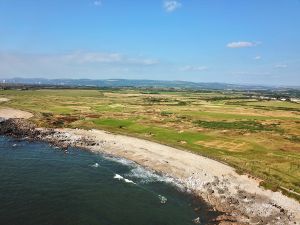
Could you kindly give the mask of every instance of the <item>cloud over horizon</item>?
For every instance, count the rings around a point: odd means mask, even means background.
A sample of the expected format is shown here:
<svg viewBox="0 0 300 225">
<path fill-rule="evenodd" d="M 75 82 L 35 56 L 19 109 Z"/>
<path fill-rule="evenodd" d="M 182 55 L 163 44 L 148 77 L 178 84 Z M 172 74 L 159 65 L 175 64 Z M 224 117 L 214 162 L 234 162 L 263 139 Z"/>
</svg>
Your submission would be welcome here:
<svg viewBox="0 0 300 225">
<path fill-rule="evenodd" d="M 237 42 L 232 42 L 227 44 L 227 47 L 230 48 L 241 48 L 254 47 L 258 45 L 258 43 L 251 42 L 245 41 L 239 41 Z"/>
<path fill-rule="evenodd" d="M 159 60 L 140 57 L 132 57 L 119 53 L 94 52 L 84 52 L 78 51 L 80 52 L 74 52 L 67 54 L 63 54 L 59 56 L 62 60 L 69 62 L 79 63 L 83 64 L 84 63 L 113 63 L 126 64 L 147 65 L 151 65 L 158 64 Z"/>
<path fill-rule="evenodd" d="M 187 66 L 181 67 L 180 70 L 183 71 L 197 72 L 198 71 L 204 71 L 208 69 L 208 67 L 204 66 L 193 66 L 189 65 Z"/>
<path fill-rule="evenodd" d="M 273 67 L 280 69 L 283 69 L 289 67 L 285 64 L 278 64 Z"/>
<path fill-rule="evenodd" d="M 129 69 L 137 70 L 154 66 L 160 63 L 159 60 L 155 59 L 137 56 L 134 57 L 119 53 L 99 52 L 92 52 L 76 51 L 78 52 L 73 52 L 58 54 L 32 54 L 26 53 L 4 52 L 0 52 L 0 76 L 27 74 L 42 74 L 46 73 L 57 74 L 75 74 L 73 73 L 90 74 L 116 72 L 120 72 L 129 71 Z"/>
<path fill-rule="evenodd" d="M 120 53 L 96 52 L 75 51 L 75 52 L 66 53 L 58 54 L 38 54 L 18 53 L 14 53 L 0 52 L 0 62 L 10 60 L 13 62 L 20 62 L 30 60 L 35 60 L 38 62 L 55 62 L 70 63 L 83 64 L 94 63 L 98 64 L 113 63 L 125 64 L 148 65 L 152 65 L 160 63 L 158 60 L 149 58 L 139 57 L 133 57 Z"/>
</svg>

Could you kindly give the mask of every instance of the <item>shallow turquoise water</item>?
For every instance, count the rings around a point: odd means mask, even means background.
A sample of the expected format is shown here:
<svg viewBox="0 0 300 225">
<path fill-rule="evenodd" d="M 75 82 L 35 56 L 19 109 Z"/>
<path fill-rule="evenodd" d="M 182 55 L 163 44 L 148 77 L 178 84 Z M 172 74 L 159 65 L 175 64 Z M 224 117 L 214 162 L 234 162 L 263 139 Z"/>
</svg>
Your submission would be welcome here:
<svg viewBox="0 0 300 225">
<path fill-rule="evenodd" d="M 69 149 L 67 154 L 44 143 L 30 143 L 26 141 L 20 141 L 0 136 L 0 224 L 7 225 L 188 225 L 195 224 L 191 221 L 201 215 L 202 224 L 207 224 L 206 222 L 212 215 L 205 212 L 204 203 L 192 201 L 192 198 L 181 192 L 166 179 L 147 171 L 136 165 L 125 160 L 121 160 L 77 149 Z M 167 199 L 166 205 L 161 203 L 163 197 Z M 197 207 L 201 207 L 202 211 L 193 211 Z M 116 179 L 116 175 L 121 179 Z"/>
</svg>

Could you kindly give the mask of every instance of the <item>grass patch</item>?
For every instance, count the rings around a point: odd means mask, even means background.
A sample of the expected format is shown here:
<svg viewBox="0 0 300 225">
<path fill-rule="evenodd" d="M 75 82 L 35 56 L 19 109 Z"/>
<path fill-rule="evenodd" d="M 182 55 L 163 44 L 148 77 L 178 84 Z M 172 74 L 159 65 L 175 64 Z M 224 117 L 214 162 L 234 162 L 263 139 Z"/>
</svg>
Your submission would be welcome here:
<svg viewBox="0 0 300 225">
<path fill-rule="evenodd" d="M 163 111 L 159 114 L 161 114 L 161 116 L 168 116 L 174 114 L 171 112 L 167 111 Z"/>
<path fill-rule="evenodd" d="M 96 125 L 100 125 L 113 128 L 121 128 L 119 129 L 125 128 L 135 123 L 130 120 L 125 120 L 109 119 L 96 119 L 98 120 L 93 120 L 93 123 Z"/>
<path fill-rule="evenodd" d="M 199 121 L 195 121 L 194 123 L 201 127 L 205 128 L 214 129 L 234 129 L 252 131 L 272 131 L 276 129 L 277 129 L 275 124 L 268 125 L 264 125 L 258 122 L 254 121 L 236 121 L 232 122 L 222 121 L 207 121 L 197 120 Z"/>
</svg>

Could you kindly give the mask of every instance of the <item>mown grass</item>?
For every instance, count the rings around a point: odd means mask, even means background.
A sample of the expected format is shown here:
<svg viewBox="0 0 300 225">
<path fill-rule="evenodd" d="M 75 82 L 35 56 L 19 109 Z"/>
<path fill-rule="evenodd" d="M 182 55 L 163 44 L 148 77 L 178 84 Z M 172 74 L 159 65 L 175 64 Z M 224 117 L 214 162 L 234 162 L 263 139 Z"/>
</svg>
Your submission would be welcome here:
<svg viewBox="0 0 300 225">
<path fill-rule="evenodd" d="M 0 103 L 0 107 L 12 107 L 32 112 L 35 116 L 32 120 L 40 126 L 81 128 L 88 129 L 104 129 L 109 131 L 142 138 L 173 146 L 212 158 L 226 163 L 234 167 L 242 173 L 249 173 L 264 180 L 263 186 L 272 189 L 289 188 L 300 194 L 300 147 L 299 143 L 300 129 L 300 116 L 298 112 L 287 108 L 284 111 L 274 108 L 274 102 L 270 105 L 263 105 L 263 109 L 257 108 L 257 104 L 238 104 L 233 102 L 244 102 L 242 93 L 235 94 L 220 92 L 186 92 L 125 89 L 123 90 L 58 90 L 0 91 L 0 97 L 6 97 L 12 101 Z M 292 107 L 291 104 L 284 105 L 276 103 L 276 107 Z"/>
</svg>

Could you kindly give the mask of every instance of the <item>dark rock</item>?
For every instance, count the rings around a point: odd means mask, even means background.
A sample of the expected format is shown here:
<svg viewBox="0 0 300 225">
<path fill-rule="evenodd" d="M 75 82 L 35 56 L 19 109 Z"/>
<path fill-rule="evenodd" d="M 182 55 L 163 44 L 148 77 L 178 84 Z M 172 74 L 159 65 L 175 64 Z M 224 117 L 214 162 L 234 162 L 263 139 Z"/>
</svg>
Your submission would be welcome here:
<svg viewBox="0 0 300 225">
<path fill-rule="evenodd" d="M 224 194 L 225 192 L 226 191 L 220 188 L 218 188 L 218 193 L 220 194 Z"/>
<path fill-rule="evenodd" d="M 236 198 L 230 197 L 228 197 L 227 200 L 230 204 L 234 204 L 235 205 L 239 204 L 239 202 Z"/>
<path fill-rule="evenodd" d="M 208 194 L 213 194 L 214 192 L 214 190 L 210 188 L 207 190 Z"/>
</svg>

